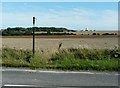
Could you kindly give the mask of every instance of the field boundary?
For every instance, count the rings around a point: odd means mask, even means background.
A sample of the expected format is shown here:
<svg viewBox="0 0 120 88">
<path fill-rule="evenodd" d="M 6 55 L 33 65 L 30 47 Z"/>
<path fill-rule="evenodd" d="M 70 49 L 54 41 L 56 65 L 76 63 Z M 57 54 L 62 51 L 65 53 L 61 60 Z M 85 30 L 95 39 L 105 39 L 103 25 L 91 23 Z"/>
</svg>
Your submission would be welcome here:
<svg viewBox="0 0 120 88">
<path fill-rule="evenodd" d="M 81 36 L 75 35 L 76 36 L 70 35 L 66 36 L 35 36 L 35 38 L 117 38 L 119 36 L 113 35 L 88 35 L 90 36 L 84 35 Z M 0 36 L 0 38 L 32 38 L 32 36 Z"/>
</svg>

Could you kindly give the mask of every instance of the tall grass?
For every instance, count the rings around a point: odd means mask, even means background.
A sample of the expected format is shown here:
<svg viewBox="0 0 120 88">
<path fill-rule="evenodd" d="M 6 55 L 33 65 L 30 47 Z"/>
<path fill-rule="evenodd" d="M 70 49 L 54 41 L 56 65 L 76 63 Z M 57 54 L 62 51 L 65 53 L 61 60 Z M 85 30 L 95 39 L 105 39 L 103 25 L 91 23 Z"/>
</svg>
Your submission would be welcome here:
<svg viewBox="0 0 120 88">
<path fill-rule="evenodd" d="M 82 69 L 83 70 L 100 70 L 98 71 L 102 70 L 100 71 L 107 70 L 111 71 L 113 70 L 117 71 L 118 69 L 118 58 L 115 58 L 114 55 L 115 52 L 118 52 L 118 50 L 112 50 L 104 49 L 100 50 L 102 49 L 97 50 L 95 49 L 91 50 L 87 49 L 78 49 L 70 48 L 72 49 L 62 50 L 54 55 L 51 59 L 52 60 L 52 64 L 56 64 L 56 65 L 60 67 L 58 68 L 64 68 L 72 70 L 76 70 L 74 69 L 78 70 Z"/>
<path fill-rule="evenodd" d="M 36 51 L 36 52 L 33 58 L 32 51 L 28 50 L 20 50 L 8 48 L 3 48 L 2 51 L 2 65 L 8 67 L 28 67 L 34 69 L 39 68 L 50 69 L 54 69 L 71 70 L 88 70 L 107 71 L 118 71 L 119 66 L 118 61 L 119 63 L 119 57 L 117 58 L 114 57 L 114 53 L 119 52 L 120 52 L 120 50 L 116 49 L 79 49 L 73 48 L 60 50 L 55 53 L 51 54 L 48 54 L 44 52 Z"/>
</svg>

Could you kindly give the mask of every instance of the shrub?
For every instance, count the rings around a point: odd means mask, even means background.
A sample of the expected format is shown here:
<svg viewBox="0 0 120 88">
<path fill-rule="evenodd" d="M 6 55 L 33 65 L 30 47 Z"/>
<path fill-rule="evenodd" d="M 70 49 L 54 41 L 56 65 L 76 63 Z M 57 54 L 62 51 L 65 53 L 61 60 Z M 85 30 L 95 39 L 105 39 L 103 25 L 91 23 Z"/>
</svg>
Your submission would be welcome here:
<svg viewBox="0 0 120 88">
<path fill-rule="evenodd" d="M 100 35 L 100 33 L 97 33 L 97 35 Z"/>
<path fill-rule="evenodd" d="M 96 33 L 91 34 L 94 35 L 96 35 Z"/>
</svg>

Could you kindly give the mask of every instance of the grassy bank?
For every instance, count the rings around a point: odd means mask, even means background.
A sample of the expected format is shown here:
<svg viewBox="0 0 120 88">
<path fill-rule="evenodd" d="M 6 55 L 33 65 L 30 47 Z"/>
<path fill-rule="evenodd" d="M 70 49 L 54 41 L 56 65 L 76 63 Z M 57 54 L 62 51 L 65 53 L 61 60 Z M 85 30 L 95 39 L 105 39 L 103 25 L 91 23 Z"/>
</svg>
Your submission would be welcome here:
<svg viewBox="0 0 120 88">
<path fill-rule="evenodd" d="M 2 51 L 2 65 L 8 67 L 27 67 L 33 69 L 41 68 L 44 69 L 52 69 L 69 70 L 88 70 L 105 71 L 118 71 L 119 66 L 118 62 L 119 57 L 117 58 L 114 57 L 114 55 L 116 52 L 120 52 L 120 50 L 114 49 L 90 49 L 76 49 L 72 48 L 68 49 L 60 50 L 55 53 L 51 54 L 48 54 L 43 51 L 37 51 L 33 58 L 32 51 L 28 50 L 19 50 L 8 48 L 3 48 Z"/>
</svg>

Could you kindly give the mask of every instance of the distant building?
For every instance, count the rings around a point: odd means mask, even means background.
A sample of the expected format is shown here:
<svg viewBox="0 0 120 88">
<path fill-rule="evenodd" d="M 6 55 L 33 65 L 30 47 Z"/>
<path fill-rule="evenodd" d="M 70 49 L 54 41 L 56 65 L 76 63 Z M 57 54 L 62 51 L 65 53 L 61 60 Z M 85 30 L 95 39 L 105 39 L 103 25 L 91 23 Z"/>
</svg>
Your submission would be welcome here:
<svg viewBox="0 0 120 88">
<path fill-rule="evenodd" d="M 85 32 L 86 31 L 90 30 L 87 28 L 89 27 L 85 28 Z"/>
</svg>

